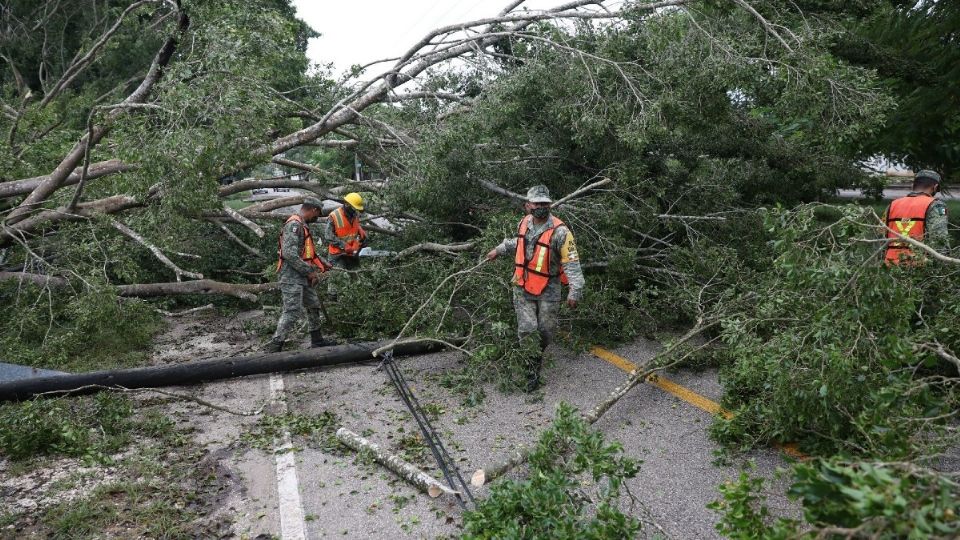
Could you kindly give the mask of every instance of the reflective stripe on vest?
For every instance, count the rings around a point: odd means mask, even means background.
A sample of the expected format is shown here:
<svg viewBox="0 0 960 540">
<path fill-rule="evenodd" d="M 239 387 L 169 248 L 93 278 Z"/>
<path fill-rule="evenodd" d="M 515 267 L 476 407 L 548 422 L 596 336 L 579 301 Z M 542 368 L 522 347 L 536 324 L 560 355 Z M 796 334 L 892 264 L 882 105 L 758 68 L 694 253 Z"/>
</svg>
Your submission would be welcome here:
<svg viewBox="0 0 960 540">
<path fill-rule="evenodd" d="M 533 218 L 528 215 L 522 219 L 518 227 L 517 244 L 515 255 L 515 270 L 513 279 L 514 283 L 533 295 L 540 295 L 548 284 L 550 279 L 559 275 L 563 284 L 567 283 L 566 275 L 561 271 L 557 274 L 550 274 L 550 254 L 552 237 L 557 227 L 565 225 L 562 221 L 555 217 L 551 216 L 551 226 L 542 232 L 536 240 L 536 244 L 531 258 L 527 261 L 526 254 L 526 241 L 525 237 Z"/>
<path fill-rule="evenodd" d="M 894 240 L 903 237 L 908 237 L 922 242 L 925 232 L 925 218 L 928 210 L 935 200 L 932 196 L 924 194 L 903 197 L 892 202 L 888 210 L 886 219 L 887 231 L 886 237 L 891 240 L 888 244 L 885 255 L 885 261 L 889 264 L 898 264 L 904 259 L 912 259 L 914 254 L 908 243 Z"/>
<path fill-rule="evenodd" d="M 356 243 L 357 251 L 359 251 L 359 241 L 363 239 L 364 235 L 363 231 L 359 223 L 359 216 L 355 216 L 353 220 L 349 220 L 346 215 L 344 207 L 341 207 L 331 212 L 328 219 L 333 220 L 334 230 L 334 234 L 346 244 Z M 340 255 L 344 250 L 333 244 L 329 244 L 328 251 L 330 255 Z"/>
<path fill-rule="evenodd" d="M 299 214 L 294 214 L 287 219 L 278 238 L 278 263 L 275 271 L 279 272 L 283 265 L 282 242 L 283 244 L 283 231 L 287 225 L 292 221 L 296 221 L 300 223 L 304 231 L 304 244 L 300 256 L 301 259 L 318 268 L 319 272 L 324 272 L 328 267 L 323 260 L 318 257 L 316 251 L 316 247 L 309 229 Z"/>
</svg>

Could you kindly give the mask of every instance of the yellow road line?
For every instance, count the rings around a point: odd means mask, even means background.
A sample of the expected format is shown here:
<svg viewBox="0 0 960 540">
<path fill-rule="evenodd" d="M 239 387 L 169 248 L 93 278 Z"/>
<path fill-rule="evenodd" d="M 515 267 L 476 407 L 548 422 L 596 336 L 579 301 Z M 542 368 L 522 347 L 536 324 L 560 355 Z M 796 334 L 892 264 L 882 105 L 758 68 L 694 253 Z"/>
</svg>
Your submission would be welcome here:
<svg viewBox="0 0 960 540">
<path fill-rule="evenodd" d="M 733 414 L 715 402 L 672 381 L 661 375 L 654 374 L 647 377 L 645 381 L 713 415 L 719 414 L 728 419 L 732 418 Z M 631 373 L 637 369 L 636 365 L 629 360 L 601 347 L 595 346 L 590 349 L 594 355 L 608 362 L 626 372 Z"/>
<path fill-rule="evenodd" d="M 734 417 L 734 414 L 717 403 L 695 392 L 672 381 L 661 375 L 654 374 L 645 378 L 647 382 L 667 392 L 688 403 L 713 415 L 720 415 L 729 420 Z M 589 351 L 599 358 L 606 361 L 625 372 L 632 373 L 637 370 L 637 366 L 631 361 L 608 350 L 598 346 L 594 346 Z M 784 453 L 798 459 L 804 459 L 808 457 L 797 449 L 796 445 L 792 443 L 775 445 Z"/>
</svg>

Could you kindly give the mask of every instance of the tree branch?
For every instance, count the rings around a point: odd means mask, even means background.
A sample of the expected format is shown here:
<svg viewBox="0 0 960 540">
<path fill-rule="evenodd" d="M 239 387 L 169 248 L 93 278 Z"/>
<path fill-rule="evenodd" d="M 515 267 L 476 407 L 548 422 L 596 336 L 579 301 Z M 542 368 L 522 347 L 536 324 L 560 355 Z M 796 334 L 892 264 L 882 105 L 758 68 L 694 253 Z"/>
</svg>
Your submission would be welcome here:
<svg viewBox="0 0 960 540">
<path fill-rule="evenodd" d="M 36 177 L 4 182 L 0 183 L 0 199 L 14 197 L 28 194 L 43 182 L 48 180 L 50 175 Z M 86 175 L 87 181 L 113 174 L 139 169 L 138 166 L 125 163 L 117 159 L 109 160 L 90 164 Z M 79 183 L 82 169 L 78 167 L 63 180 L 62 187 Z"/>
<path fill-rule="evenodd" d="M 235 221 L 243 225 L 253 231 L 258 237 L 263 238 L 265 234 L 262 228 L 252 221 L 224 203 L 223 209 L 226 214 Z"/>
<path fill-rule="evenodd" d="M 48 177 L 36 187 L 24 201 L 7 216 L 6 223 L 11 225 L 25 219 L 27 214 L 42 203 L 61 187 L 68 176 L 78 166 L 88 147 L 96 145 L 110 130 L 110 124 L 125 109 L 117 108 L 110 111 L 103 126 L 95 126 L 76 144 Z M 121 104 L 126 105 L 143 103 L 153 87 L 160 78 L 164 69 L 171 59 L 176 48 L 177 38 L 186 31 L 189 25 L 189 18 L 181 10 L 176 33 L 167 39 L 155 57 L 143 81 Z"/>
<path fill-rule="evenodd" d="M 225 224 L 213 219 L 208 219 L 208 221 L 216 225 L 233 241 L 239 245 L 251 254 L 258 257 L 262 255 L 262 254 L 259 250 L 248 245 L 238 236 L 229 229 Z"/>
<path fill-rule="evenodd" d="M 172 270 L 175 274 L 177 281 L 180 282 L 182 276 L 194 279 L 203 279 L 203 274 L 186 271 L 180 268 L 174 263 L 157 247 L 146 240 L 137 233 L 125 225 L 116 220 L 111 220 L 112 226 L 124 235 L 145 247 L 163 264 Z"/>
<path fill-rule="evenodd" d="M 454 254 L 458 252 L 468 251 L 475 246 L 475 242 L 467 242 L 451 244 L 441 244 L 430 242 L 423 242 L 404 249 L 395 256 L 401 258 L 420 252 L 436 252 L 450 254 Z"/>
<path fill-rule="evenodd" d="M 132 4 L 125 9 L 117 19 L 113 26 L 106 31 L 91 47 L 85 55 L 73 62 L 64 72 L 61 77 L 45 95 L 39 105 L 41 109 L 45 107 L 54 99 L 85 69 L 95 61 L 97 56 L 109 40 L 117 31 L 125 18 L 129 13 L 142 6 L 151 2 L 148 0 L 142 0 Z"/>
<path fill-rule="evenodd" d="M 552 208 L 556 208 L 569 201 L 582 196 L 591 191 L 598 188 L 612 183 L 612 180 L 608 178 L 604 178 L 601 180 L 580 188 L 556 201 L 552 204 Z"/>
<path fill-rule="evenodd" d="M 500 195 L 507 197 L 522 203 L 526 202 L 526 197 L 501 187 L 487 180 L 481 179 L 477 179 L 477 181 L 482 187 Z"/>
</svg>

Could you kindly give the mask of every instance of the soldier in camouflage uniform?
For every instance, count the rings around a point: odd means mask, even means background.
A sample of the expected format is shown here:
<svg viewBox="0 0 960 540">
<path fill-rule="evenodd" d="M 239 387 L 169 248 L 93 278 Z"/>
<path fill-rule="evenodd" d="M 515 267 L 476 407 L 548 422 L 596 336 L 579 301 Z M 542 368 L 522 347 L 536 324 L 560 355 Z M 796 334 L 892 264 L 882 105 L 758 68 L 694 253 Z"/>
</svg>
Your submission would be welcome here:
<svg viewBox="0 0 960 540">
<path fill-rule="evenodd" d="M 922 170 L 916 174 L 911 191 L 908 195 L 892 202 L 883 215 L 883 221 L 888 227 L 885 236 L 890 239 L 884 257 L 888 264 L 898 264 L 903 260 L 916 261 L 917 257 L 912 248 L 905 242 L 895 241 L 901 236 L 906 236 L 922 242 L 938 251 L 943 252 L 949 250 L 949 237 L 946 205 L 942 200 L 934 197 L 940 191 L 941 181 L 940 175 L 931 170 Z"/>
<path fill-rule="evenodd" d="M 314 197 L 307 197 L 297 214 L 290 216 L 283 227 L 280 237 L 278 269 L 283 308 L 277 327 L 272 339 L 265 348 L 265 352 L 279 352 L 291 331 L 305 310 L 309 326 L 312 347 L 321 347 L 335 344 L 324 338 L 321 331 L 320 300 L 314 288 L 330 265 L 320 258 L 307 224 L 316 222 L 321 214 L 322 202 Z"/>
<path fill-rule="evenodd" d="M 546 186 L 540 185 L 529 189 L 524 207 L 527 213 L 519 225 L 517 237 L 506 239 L 486 255 L 487 260 L 492 260 L 502 255 L 513 254 L 515 261 L 513 300 L 518 322 L 518 337 L 522 341 L 535 334 L 539 339 L 540 353 L 530 360 L 526 391 L 533 391 L 541 385 L 540 372 L 543 361 L 543 352 L 552 339 L 557 327 L 557 314 L 561 298 L 561 283 L 569 283 L 569 291 L 566 303 L 574 309 L 581 297 L 585 282 L 572 232 L 557 218 L 550 213 L 552 203 Z"/>
</svg>

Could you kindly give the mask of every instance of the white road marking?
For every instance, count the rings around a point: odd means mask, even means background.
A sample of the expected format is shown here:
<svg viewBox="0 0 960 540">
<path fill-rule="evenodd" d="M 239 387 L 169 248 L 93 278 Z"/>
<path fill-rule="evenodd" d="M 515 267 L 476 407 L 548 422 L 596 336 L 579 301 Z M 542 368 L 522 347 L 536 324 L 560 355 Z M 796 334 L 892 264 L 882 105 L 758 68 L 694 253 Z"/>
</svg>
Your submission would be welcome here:
<svg viewBox="0 0 960 540">
<path fill-rule="evenodd" d="M 281 532 L 280 536 L 284 540 L 306 540 L 304 513 L 299 490 L 299 485 L 296 467 L 295 456 L 289 430 L 284 430 L 282 438 L 275 441 L 276 468 Z M 274 373 L 270 377 L 270 388 L 271 400 L 275 403 L 280 405 L 281 413 L 286 412 L 286 403 L 283 399 L 284 385 L 282 375 Z"/>
</svg>

